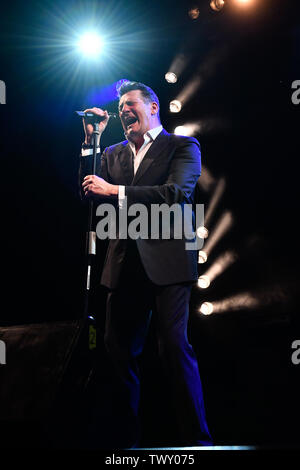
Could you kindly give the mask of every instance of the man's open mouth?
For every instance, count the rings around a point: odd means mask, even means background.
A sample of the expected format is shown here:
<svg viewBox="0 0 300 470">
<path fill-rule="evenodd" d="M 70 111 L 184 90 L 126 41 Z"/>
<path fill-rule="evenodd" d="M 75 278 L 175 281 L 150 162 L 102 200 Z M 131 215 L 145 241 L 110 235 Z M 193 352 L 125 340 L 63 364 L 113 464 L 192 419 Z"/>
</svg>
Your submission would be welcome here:
<svg viewBox="0 0 300 470">
<path fill-rule="evenodd" d="M 129 117 L 125 119 L 124 122 L 127 129 L 130 129 L 132 125 L 136 122 L 137 122 L 138 119 L 135 117 Z"/>
</svg>

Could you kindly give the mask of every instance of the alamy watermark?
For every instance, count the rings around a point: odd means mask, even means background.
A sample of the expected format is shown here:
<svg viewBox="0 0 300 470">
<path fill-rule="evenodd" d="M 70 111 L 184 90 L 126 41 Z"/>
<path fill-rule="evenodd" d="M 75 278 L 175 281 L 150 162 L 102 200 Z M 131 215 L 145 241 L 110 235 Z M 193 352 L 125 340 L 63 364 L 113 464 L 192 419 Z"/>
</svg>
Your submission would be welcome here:
<svg viewBox="0 0 300 470">
<path fill-rule="evenodd" d="M 292 94 L 291 99 L 293 104 L 295 105 L 299 105 L 300 103 L 300 80 L 296 80 L 292 82 L 292 89 L 295 90 Z"/>
<path fill-rule="evenodd" d="M 6 104 L 6 86 L 4 81 L 0 80 L 0 104 Z"/>
<path fill-rule="evenodd" d="M 294 340 L 291 346 L 292 349 L 294 349 L 296 350 L 292 353 L 291 360 L 294 365 L 299 365 L 300 363 L 300 340 Z"/>
<path fill-rule="evenodd" d="M 113 204 L 107 203 L 100 204 L 97 208 L 96 213 L 102 219 L 97 223 L 96 230 L 97 237 L 102 240 L 107 239 L 149 239 L 154 240 L 185 239 L 185 250 L 199 250 L 203 247 L 204 239 L 198 236 L 196 228 L 204 226 L 204 204 L 182 204 L 176 203 L 169 205 L 165 203 L 161 204 L 153 204 L 147 205 L 140 203 L 133 204 L 127 207 L 127 196 L 122 202 L 122 206 L 117 209 Z"/>
<path fill-rule="evenodd" d="M 4 341 L 0 340 L 0 365 L 2 365 L 6 364 L 6 345 Z"/>
</svg>

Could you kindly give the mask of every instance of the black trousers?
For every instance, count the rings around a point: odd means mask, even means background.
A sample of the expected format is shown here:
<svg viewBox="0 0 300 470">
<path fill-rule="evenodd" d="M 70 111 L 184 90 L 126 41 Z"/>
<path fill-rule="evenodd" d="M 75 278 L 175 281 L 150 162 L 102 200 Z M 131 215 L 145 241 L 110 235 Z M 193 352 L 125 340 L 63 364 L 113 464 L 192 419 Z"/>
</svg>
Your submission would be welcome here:
<svg viewBox="0 0 300 470">
<path fill-rule="evenodd" d="M 170 384 L 170 399 L 172 400 L 182 441 L 181 445 L 211 445 L 212 441 L 206 421 L 201 384 L 196 357 L 192 347 L 189 343 L 187 335 L 187 329 L 191 283 L 162 286 L 156 285 L 149 280 L 142 265 L 135 242 L 130 240 L 119 287 L 108 293 L 105 332 L 105 346 L 114 368 L 115 372 L 124 387 L 124 392 L 129 414 L 138 424 L 138 411 L 140 391 L 139 373 L 137 359 L 142 352 L 151 318 L 151 312 L 155 312 L 156 320 L 156 330 L 159 354 Z"/>
</svg>

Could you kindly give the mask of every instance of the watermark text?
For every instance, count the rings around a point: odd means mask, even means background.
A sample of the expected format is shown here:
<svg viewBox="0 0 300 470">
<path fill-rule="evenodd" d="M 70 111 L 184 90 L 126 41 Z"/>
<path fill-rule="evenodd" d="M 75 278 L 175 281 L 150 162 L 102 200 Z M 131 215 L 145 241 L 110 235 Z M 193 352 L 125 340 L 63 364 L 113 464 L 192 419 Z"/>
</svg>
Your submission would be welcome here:
<svg viewBox="0 0 300 470">
<path fill-rule="evenodd" d="M 107 239 L 125 239 L 129 238 L 135 240 L 139 239 L 166 240 L 174 239 L 179 240 L 185 240 L 185 250 L 200 250 L 203 246 L 204 242 L 203 238 L 199 237 L 196 228 L 203 226 L 204 222 L 204 204 L 198 204 L 194 205 L 176 203 L 169 205 L 165 203 L 145 205 L 140 203 L 136 203 L 127 208 L 127 197 L 118 209 L 113 204 L 107 203 L 100 204 L 97 208 L 96 215 L 102 218 L 97 224 L 96 229 L 97 237 L 102 240 Z"/>
<path fill-rule="evenodd" d="M 6 364 L 6 345 L 4 341 L 0 340 L 0 365 L 2 365 Z"/>
<path fill-rule="evenodd" d="M 294 365 L 299 365 L 300 363 L 300 340 L 294 340 L 291 346 L 292 349 L 295 349 L 291 357 L 291 360 Z"/>
<path fill-rule="evenodd" d="M 0 104 L 6 104 L 6 86 L 4 81 L 0 80 Z"/>
<path fill-rule="evenodd" d="M 292 82 L 292 89 L 295 90 L 292 94 L 291 99 L 293 104 L 295 105 L 299 105 L 300 103 L 300 80 L 296 80 Z"/>
</svg>

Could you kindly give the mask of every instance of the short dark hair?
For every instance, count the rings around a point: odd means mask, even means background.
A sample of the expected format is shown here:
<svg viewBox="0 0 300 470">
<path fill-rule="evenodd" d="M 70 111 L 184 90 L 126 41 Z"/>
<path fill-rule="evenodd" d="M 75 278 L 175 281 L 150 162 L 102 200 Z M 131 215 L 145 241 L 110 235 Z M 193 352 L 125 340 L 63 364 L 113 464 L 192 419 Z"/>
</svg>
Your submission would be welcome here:
<svg viewBox="0 0 300 470">
<path fill-rule="evenodd" d="M 143 96 L 145 101 L 150 102 L 156 102 L 158 106 L 159 107 L 160 107 L 159 100 L 157 96 L 153 90 L 151 88 L 144 84 L 139 82 L 128 81 L 124 81 L 117 90 L 118 92 L 119 99 L 125 94 L 130 91 L 136 90 L 140 90 L 142 95 Z"/>
</svg>

